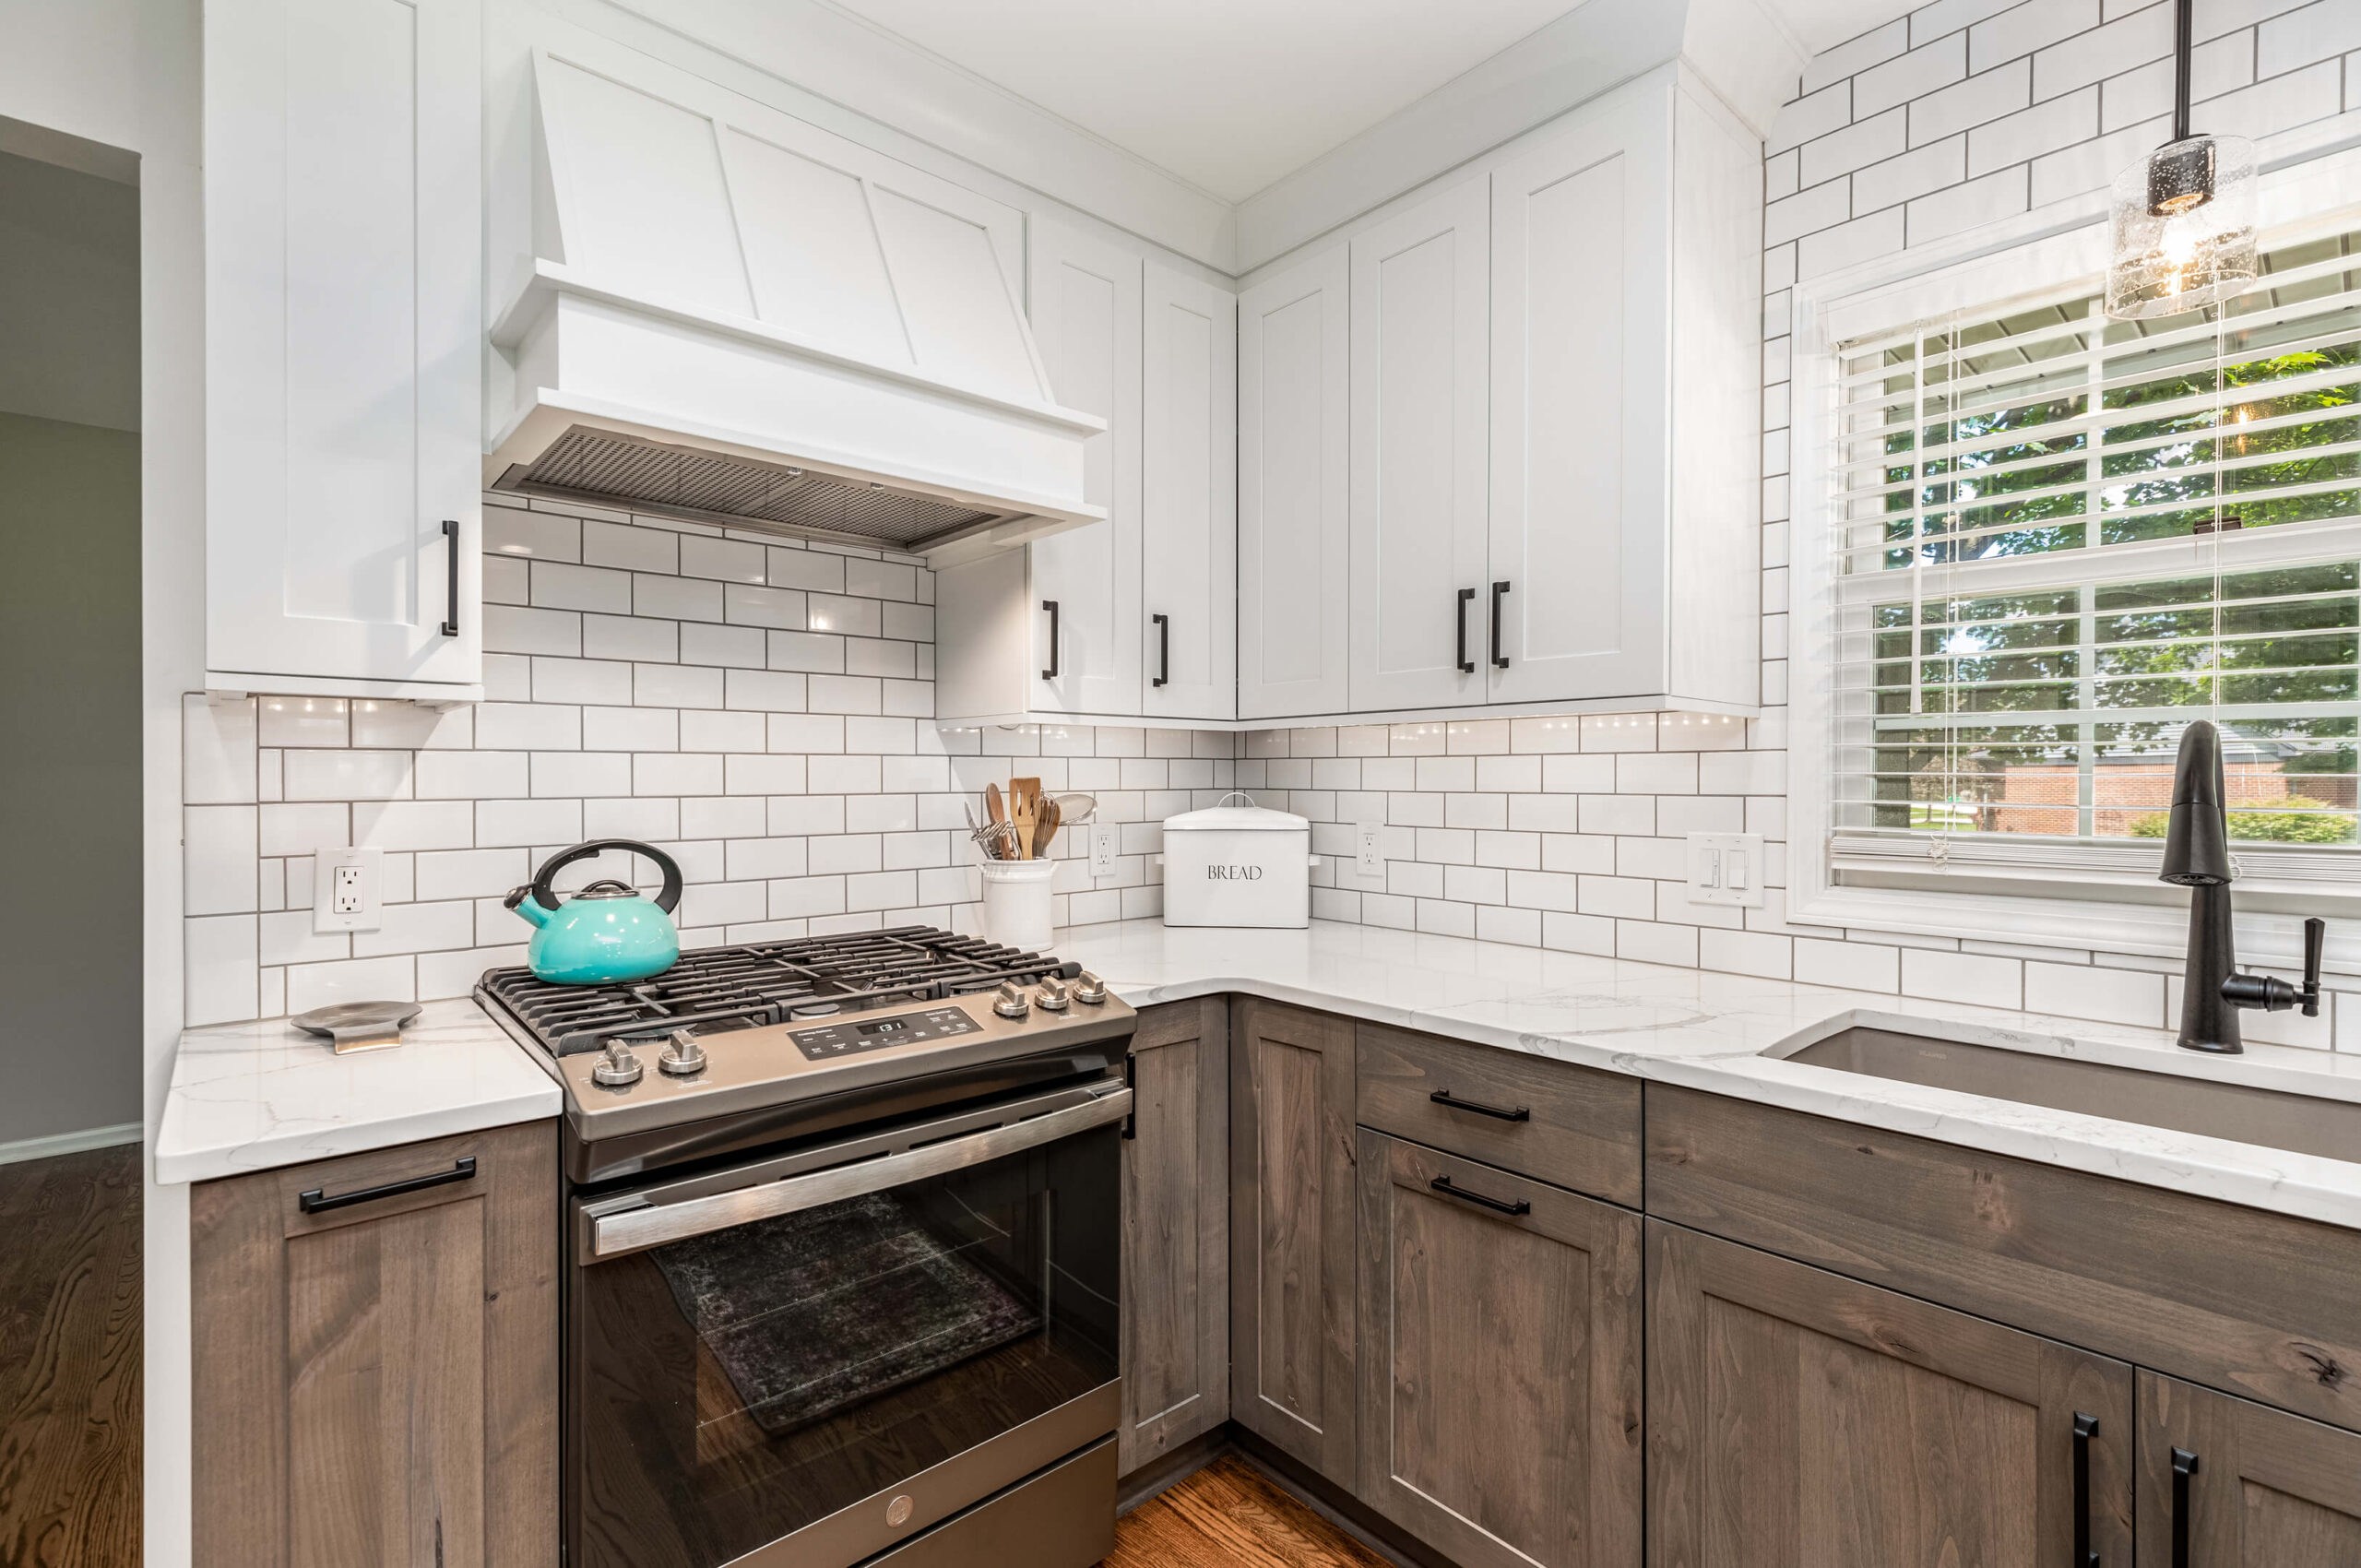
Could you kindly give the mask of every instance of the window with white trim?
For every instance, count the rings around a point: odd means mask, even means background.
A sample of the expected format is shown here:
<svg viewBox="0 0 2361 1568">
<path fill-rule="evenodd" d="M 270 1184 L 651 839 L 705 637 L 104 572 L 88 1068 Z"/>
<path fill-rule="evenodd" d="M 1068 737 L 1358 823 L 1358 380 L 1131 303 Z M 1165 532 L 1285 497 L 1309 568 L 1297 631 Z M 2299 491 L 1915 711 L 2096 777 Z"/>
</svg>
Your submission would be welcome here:
<svg viewBox="0 0 2361 1568">
<path fill-rule="evenodd" d="M 1927 867 L 2127 881 L 2153 876 L 2178 735 L 2192 718 L 2213 718 L 2226 734 L 2232 828 L 2247 874 L 2309 886 L 2361 877 L 2355 752 L 2361 725 L 2361 232 L 2269 251 L 2256 289 L 2217 312 L 2136 323 L 2106 320 L 2096 286 L 1838 344 L 1832 619 L 1830 866 L 1837 880 Z"/>
</svg>

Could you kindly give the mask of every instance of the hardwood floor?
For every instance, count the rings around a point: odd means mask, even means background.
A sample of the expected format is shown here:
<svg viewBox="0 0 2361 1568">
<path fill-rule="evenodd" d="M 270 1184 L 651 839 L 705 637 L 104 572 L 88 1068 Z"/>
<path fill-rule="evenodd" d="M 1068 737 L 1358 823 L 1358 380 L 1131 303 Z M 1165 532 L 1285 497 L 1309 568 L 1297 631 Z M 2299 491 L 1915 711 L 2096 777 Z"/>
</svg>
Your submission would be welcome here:
<svg viewBox="0 0 2361 1568">
<path fill-rule="evenodd" d="M 1116 1547 L 1101 1568 L 1393 1568 L 1387 1561 L 1343 1533 L 1234 1455 L 1219 1459 L 1133 1511 L 1118 1522 Z"/>
<path fill-rule="evenodd" d="M 0 1167 L 0 1565 L 9 1568 L 137 1568 L 141 1548 L 141 1190 L 139 1146 L 126 1146 Z"/>
</svg>

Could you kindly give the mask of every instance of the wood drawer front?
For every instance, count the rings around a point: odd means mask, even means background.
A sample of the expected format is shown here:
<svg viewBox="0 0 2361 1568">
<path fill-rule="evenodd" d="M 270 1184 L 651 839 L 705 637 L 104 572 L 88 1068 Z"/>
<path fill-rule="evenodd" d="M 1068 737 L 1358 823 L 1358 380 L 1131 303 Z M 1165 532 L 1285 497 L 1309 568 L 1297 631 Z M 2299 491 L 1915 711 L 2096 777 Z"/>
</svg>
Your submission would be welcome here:
<svg viewBox="0 0 2361 1568">
<path fill-rule="evenodd" d="M 1664 1218 L 2347 1428 L 2361 1430 L 2361 1232 L 1688 1089 L 1648 1086 L 1646 1211 Z"/>
<path fill-rule="evenodd" d="M 1554 1061 L 1364 1023 L 1357 1026 L 1358 1120 L 1378 1130 L 1635 1208 L 1643 1192 L 1641 1081 Z M 1432 1098 L 1440 1092 L 1484 1110 L 1455 1108 Z M 1523 1119 L 1508 1120 L 1484 1111 L 1524 1111 Z"/>
</svg>

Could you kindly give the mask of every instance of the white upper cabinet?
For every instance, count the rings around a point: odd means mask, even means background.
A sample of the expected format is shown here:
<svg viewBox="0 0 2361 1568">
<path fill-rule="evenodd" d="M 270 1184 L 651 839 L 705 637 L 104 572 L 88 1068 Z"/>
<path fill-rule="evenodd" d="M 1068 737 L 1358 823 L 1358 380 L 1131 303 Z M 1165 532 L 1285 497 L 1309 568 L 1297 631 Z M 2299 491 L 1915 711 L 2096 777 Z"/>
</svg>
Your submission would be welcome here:
<svg viewBox="0 0 2361 1568">
<path fill-rule="evenodd" d="M 1028 226 L 1027 304 L 1050 389 L 1061 406 L 1104 418 L 1109 427 L 1086 445 L 1086 501 L 1107 509 L 1107 518 L 999 555 L 950 567 L 938 574 L 936 716 L 943 721 L 1035 722 L 1060 719 L 1220 720 L 1236 719 L 1237 525 L 1237 301 L 1232 293 L 1111 243 L 1037 219 Z"/>
<path fill-rule="evenodd" d="M 1749 709 L 1759 700 L 1757 409 L 1759 354 L 1759 148 L 1669 74 L 1622 90 L 1565 128 L 1541 137 L 1492 172 L 1490 557 L 1505 663 L 1491 670 L 1490 701 Z"/>
<path fill-rule="evenodd" d="M 1240 554 L 1239 718 L 1262 719 L 1339 712 L 1347 708 L 1350 579 L 1348 529 L 1350 254 L 1341 244 L 1277 271 L 1242 292 L 1239 302 L 1239 549 Z"/>
<path fill-rule="evenodd" d="M 1489 214 L 1487 184 L 1479 177 L 1358 233 L 1351 243 L 1351 706 L 1360 711 L 1439 707 L 1485 700 L 1489 662 L 1483 619 L 1489 607 L 1487 570 L 1487 439 Z"/>
<path fill-rule="evenodd" d="M 1108 508 L 1108 519 L 1030 545 L 1041 660 L 1029 707 L 1052 713 L 1135 715 L 1141 711 L 1142 414 L 1142 258 L 1052 224 L 1038 222 L 1031 231 L 1027 272 L 1030 317 L 1050 386 L 1061 405 L 1104 417 L 1109 427 L 1086 443 L 1086 502 Z"/>
<path fill-rule="evenodd" d="M 481 695 L 480 520 L 481 284 L 480 23 L 476 0 L 208 0 L 204 8 L 208 687 L 306 694 L 471 698 Z"/>
<path fill-rule="evenodd" d="M 1237 580 L 1237 301 L 1235 295 L 1149 260 L 1145 266 L 1144 418 L 1140 608 L 1145 617 L 1141 711 L 1154 718 L 1227 719 L 1236 717 Z"/>
</svg>

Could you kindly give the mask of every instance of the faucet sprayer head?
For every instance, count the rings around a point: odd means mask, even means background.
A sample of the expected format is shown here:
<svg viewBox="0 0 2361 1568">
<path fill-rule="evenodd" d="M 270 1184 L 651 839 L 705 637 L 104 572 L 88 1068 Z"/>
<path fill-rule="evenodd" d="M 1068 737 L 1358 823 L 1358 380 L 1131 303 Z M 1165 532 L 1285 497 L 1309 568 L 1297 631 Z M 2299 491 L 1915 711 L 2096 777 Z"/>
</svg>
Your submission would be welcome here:
<svg viewBox="0 0 2361 1568">
<path fill-rule="evenodd" d="M 2191 721 L 2180 740 L 2174 779 L 2166 840 L 2159 877 L 2165 883 L 2193 887 L 2227 885 L 2232 879 L 2225 802 L 2224 771 L 2219 731 L 2211 720 Z"/>
</svg>

